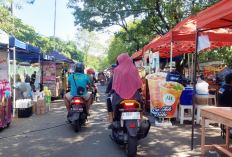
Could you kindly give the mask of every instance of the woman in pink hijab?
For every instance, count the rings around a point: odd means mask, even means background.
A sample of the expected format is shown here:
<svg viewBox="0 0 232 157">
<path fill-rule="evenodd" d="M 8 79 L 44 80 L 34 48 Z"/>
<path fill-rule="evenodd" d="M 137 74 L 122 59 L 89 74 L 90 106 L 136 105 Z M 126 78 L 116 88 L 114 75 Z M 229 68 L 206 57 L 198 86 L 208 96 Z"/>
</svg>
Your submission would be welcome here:
<svg viewBox="0 0 232 157">
<path fill-rule="evenodd" d="M 126 100 L 135 100 L 139 102 L 143 107 L 143 102 L 142 97 L 140 93 L 143 86 L 142 82 L 137 69 L 132 62 L 128 54 L 124 53 L 117 57 L 117 62 L 118 66 L 117 67 L 114 71 L 112 87 L 112 90 L 114 90 L 114 95 L 112 100 L 112 104 L 114 112 L 115 117 L 118 111 L 118 103 L 119 105 L 121 101 Z M 147 118 L 143 117 L 142 112 L 141 115 L 141 121 Z M 110 117 L 110 119 L 113 119 L 113 117 Z"/>
</svg>

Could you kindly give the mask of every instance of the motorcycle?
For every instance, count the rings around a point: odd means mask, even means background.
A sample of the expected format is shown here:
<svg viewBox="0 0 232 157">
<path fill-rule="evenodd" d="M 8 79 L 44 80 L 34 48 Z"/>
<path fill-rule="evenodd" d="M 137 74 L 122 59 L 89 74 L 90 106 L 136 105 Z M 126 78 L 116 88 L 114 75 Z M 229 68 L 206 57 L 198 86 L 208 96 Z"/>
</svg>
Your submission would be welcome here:
<svg viewBox="0 0 232 157">
<path fill-rule="evenodd" d="M 100 82 L 103 87 L 105 84 L 105 80 L 101 79 Z"/>
<path fill-rule="evenodd" d="M 120 145 L 124 145 L 124 146 L 126 150 L 126 155 L 129 157 L 134 157 L 137 153 L 137 141 L 146 137 L 149 131 L 151 124 L 149 120 L 145 120 L 141 122 L 140 121 L 140 112 L 142 111 L 140 103 L 134 100 L 125 100 L 120 103 L 118 107 L 119 107 L 119 114 L 114 117 L 114 121 L 109 129 L 112 129 L 112 135 L 110 135 L 110 138 L 118 144 Z"/>
<path fill-rule="evenodd" d="M 72 101 L 70 102 L 71 104 L 71 108 L 68 115 L 69 115 L 68 120 L 68 124 L 69 122 L 72 126 L 73 125 L 75 132 L 79 132 L 81 130 L 81 126 L 85 125 L 86 120 L 87 122 L 87 118 L 86 101 L 81 97 L 77 97 L 79 96 L 75 97 L 74 97 Z"/>
<path fill-rule="evenodd" d="M 95 88 L 93 87 L 92 86 L 92 91 L 88 89 L 87 92 L 88 90 L 88 92 L 91 96 L 91 104 L 93 104 L 96 98 Z"/>
</svg>

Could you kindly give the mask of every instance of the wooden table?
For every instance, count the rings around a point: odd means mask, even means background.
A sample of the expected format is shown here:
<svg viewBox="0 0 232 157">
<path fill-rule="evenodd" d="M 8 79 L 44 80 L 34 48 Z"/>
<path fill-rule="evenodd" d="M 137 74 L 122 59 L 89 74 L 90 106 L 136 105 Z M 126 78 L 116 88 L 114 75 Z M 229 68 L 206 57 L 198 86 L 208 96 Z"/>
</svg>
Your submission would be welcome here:
<svg viewBox="0 0 232 157">
<path fill-rule="evenodd" d="M 204 155 L 206 149 L 207 150 L 218 149 L 226 154 L 230 156 L 232 156 L 232 154 L 229 150 L 230 130 L 230 127 L 232 127 L 232 108 L 230 107 L 219 107 L 217 108 L 203 108 L 201 109 L 202 123 L 202 129 L 201 146 L 201 154 Z M 211 145 L 205 145 L 205 119 L 209 119 L 225 125 L 227 126 L 226 129 L 226 144 L 220 145 L 215 144 Z"/>
</svg>

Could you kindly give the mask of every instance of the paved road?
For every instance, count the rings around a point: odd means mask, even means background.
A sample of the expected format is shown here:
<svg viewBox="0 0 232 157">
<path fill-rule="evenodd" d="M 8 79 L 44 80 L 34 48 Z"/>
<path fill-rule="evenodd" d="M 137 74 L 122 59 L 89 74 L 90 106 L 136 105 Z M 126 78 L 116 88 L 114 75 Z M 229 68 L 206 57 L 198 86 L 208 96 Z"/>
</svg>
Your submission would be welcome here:
<svg viewBox="0 0 232 157">
<path fill-rule="evenodd" d="M 75 133 L 73 127 L 65 123 L 66 117 L 66 111 L 63 100 L 57 100 L 52 103 L 52 110 L 45 115 L 35 115 L 28 118 L 21 119 L 15 118 L 13 120 L 10 127 L 0 132 L 0 156 L 9 157 L 68 157 L 124 157 L 125 153 L 124 148 L 119 146 L 112 141 L 109 137 L 110 132 L 107 128 L 108 124 L 102 121 L 107 116 L 106 105 L 106 96 L 104 93 L 105 87 L 100 86 L 101 102 L 91 106 L 91 116 L 87 124 L 79 133 Z M 173 122 L 173 126 L 168 128 L 161 128 L 155 127 L 153 123 L 148 137 L 138 142 L 138 157 L 152 157 L 156 156 L 159 157 L 200 156 L 200 132 L 201 134 L 200 126 L 196 126 L 196 130 L 194 151 L 190 151 L 190 141 L 191 125 L 179 125 L 178 122 Z M 205 139 L 214 143 L 225 143 L 220 136 L 220 129 L 211 127 L 206 129 L 208 137 L 210 137 Z M 150 115 L 146 116 L 153 122 L 154 120 Z M 206 152 L 206 156 L 213 156 Z"/>
</svg>

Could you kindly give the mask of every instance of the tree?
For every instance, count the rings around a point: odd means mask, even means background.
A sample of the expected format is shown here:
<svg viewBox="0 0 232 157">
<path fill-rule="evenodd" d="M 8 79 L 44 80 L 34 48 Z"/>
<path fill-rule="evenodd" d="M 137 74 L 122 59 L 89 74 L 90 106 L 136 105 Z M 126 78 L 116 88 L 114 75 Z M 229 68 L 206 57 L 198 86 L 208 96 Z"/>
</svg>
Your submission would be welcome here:
<svg viewBox="0 0 232 157">
<path fill-rule="evenodd" d="M 94 55 L 100 54 L 99 51 L 100 53 L 103 49 L 102 45 L 98 42 L 99 40 L 99 39 L 94 32 L 90 32 L 86 29 L 82 29 L 78 31 L 76 35 L 77 44 L 80 48 L 84 54 L 85 56 L 84 62 L 86 66 L 88 66 L 90 62 L 89 57 L 90 54 L 96 54 Z"/>
<path fill-rule="evenodd" d="M 122 27 L 129 36 L 128 41 L 134 41 L 137 45 L 136 50 L 138 51 L 140 47 L 139 46 L 140 40 L 135 36 L 128 29 L 128 19 L 137 19 L 142 20 L 141 24 L 139 25 L 141 29 L 147 28 L 148 30 L 145 35 L 153 35 L 158 34 L 163 35 L 165 34 L 178 23 L 185 18 L 192 14 L 196 15 L 196 13 L 207 8 L 221 0 L 183 0 L 170 0 L 172 1 L 164 0 L 69 0 L 68 7 L 74 9 L 75 25 L 79 25 L 83 28 L 91 31 L 95 30 L 98 31 L 102 31 L 106 28 L 115 25 Z M 84 3 L 77 3 L 82 2 Z"/>
</svg>

